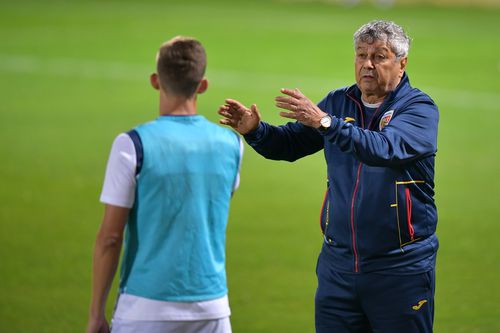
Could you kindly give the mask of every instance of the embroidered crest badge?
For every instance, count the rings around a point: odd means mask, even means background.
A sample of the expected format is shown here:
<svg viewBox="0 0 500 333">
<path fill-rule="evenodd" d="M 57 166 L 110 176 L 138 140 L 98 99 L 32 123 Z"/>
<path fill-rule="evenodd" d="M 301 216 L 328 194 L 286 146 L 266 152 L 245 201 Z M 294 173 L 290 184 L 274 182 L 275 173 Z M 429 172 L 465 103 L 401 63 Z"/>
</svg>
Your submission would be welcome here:
<svg viewBox="0 0 500 333">
<path fill-rule="evenodd" d="M 382 117 L 379 123 L 379 130 L 381 131 L 384 127 L 388 125 L 393 115 L 394 111 L 395 110 L 391 110 L 386 112 L 385 112 Z"/>
</svg>

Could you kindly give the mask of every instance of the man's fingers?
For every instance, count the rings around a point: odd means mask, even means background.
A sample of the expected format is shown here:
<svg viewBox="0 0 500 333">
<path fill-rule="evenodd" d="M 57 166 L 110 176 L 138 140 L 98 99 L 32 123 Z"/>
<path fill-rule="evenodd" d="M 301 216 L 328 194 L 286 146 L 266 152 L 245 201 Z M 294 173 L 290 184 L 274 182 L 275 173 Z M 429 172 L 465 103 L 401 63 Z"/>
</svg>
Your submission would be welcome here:
<svg viewBox="0 0 500 333">
<path fill-rule="evenodd" d="M 291 111 L 297 111 L 298 109 L 296 105 L 292 105 L 288 103 L 287 103 L 278 102 L 274 104 L 277 106 L 277 107 Z"/>
<path fill-rule="evenodd" d="M 218 110 L 218 113 L 221 114 L 221 112 L 228 112 L 226 111 L 230 108 L 226 105 L 221 105 Z"/>
<path fill-rule="evenodd" d="M 282 93 L 295 98 L 298 99 L 303 98 L 301 97 L 305 97 L 304 96 L 301 91 L 297 88 L 293 89 L 286 88 L 282 88 L 281 91 Z"/>
<path fill-rule="evenodd" d="M 291 113 L 285 112 L 280 112 L 279 115 L 285 118 L 293 119 L 297 119 L 297 114 L 292 112 Z"/>
<path fill-rule="evenodd" d="M 223 105 L 219 107 L 218 114 L 224 117 L 224 118 L 219 120 L 220 125 L 221 124 L 230 126 L 234 128 L 236 126 L 237 122 L 234 118 L 234 114 L 232 113 L 236 112 L 235 109 L 227 105 Z"/>
<path fill-rule="evenodd" d="M 297 99 L 293 97 L 285 96 L 277 96 L 276 98 L 275 96 L 275 101 L 278 102 L 286 103 L 294 105 L 297 105 L 300 101 Z"/>
<path fill-rule="evenodd" d="M 233 119 L 224 118 L 219 120 L 219 123 L 223 125 L 227 125 L 231 127 L 236 128 L 238 125 L 238 121 Z"/>
<path fill-rule="evenodd" d="M 238 101 L 236 100 L 230 99 L 226 99 L 225 101 L 229 107 L 231 107 L 239 111 L 240 110 L 248 110 L 248 108 Z"/>
<path fill-rule="evenodd" d="M 251 113 L 255 115 L 260 119 L 260 114 L 259 112 L 256 104 L 252 104 L 250 109 Z"/>
<path fill-rule="evenodd" d="M 219 122 L 220 124 L 232 126 L 232 121 L 228 119 L 220 119 Z"/>
<path fill-rule="evenodd" d="M 222 116 L 230 119 L 233 118 L 233 114 L 230 111 L 229 107 L 225 106 L 221 106 L 218 111 L 218 114 Z"/>
</svg>

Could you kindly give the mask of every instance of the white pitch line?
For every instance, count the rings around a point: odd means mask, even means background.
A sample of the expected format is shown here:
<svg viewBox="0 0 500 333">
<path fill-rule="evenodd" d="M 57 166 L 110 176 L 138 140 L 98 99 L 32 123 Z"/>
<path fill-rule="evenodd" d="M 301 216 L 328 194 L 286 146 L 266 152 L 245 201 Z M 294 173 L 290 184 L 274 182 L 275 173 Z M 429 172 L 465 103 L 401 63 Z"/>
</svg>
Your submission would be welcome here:
<svg viewBox="0 0 500 333">
<path fill-rule="evenodd" d="M 0 54 L 0 71 L 7 72 L 68 77 L 75 77 L 83 79 L 96 79 L 140 82 L 145 80 L 154 69 L 154 67 L 137 64 L 81 59 L 59 58 L 44 58 L 27 55 L 10 55 Z M 319 89 L 325 92 L 332 89 L 351 84 L 352 82 L 342 81 L 304 75 L 295 75 L 275 74 L 222 70 L 209 68 L 207 73 L 214 86 L 230 87 L 241 86 L 251 86 L 253 90 L 264 91 L 294 85 L 309 90 Z M 445 102 L 446 106 L 451 106 L 472 111 L 476 108 L 487 109 L 498 109 L 498 100 L 500 100 L 500 93 L 480 91 L 460 90 L 428 86 L 421 89 L 434 98 L 438 104 Z"/>
<path fill-rule="evenodd" d="M 76 77 L 87 79 L 133 80 L 131 81 L 141 80 L 151 70 L 144 66 L 122 63 L 84 60 L 79 59 L 59 58 L 46 59 L 30 56 L 10 56 L 0 55 L 0 70 L 7 72 L 13 72 L 31 74 Z"/>
</svg>

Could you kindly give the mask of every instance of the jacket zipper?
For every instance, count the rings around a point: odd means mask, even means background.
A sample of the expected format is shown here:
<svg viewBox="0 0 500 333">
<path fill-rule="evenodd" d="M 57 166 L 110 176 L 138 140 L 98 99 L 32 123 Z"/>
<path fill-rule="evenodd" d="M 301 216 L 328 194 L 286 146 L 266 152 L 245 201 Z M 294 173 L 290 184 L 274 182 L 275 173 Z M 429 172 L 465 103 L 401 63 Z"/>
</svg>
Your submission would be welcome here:
<svg viewBox="0 0 500 333">
<path fill-rule="evenodd" d="M 358 272 L 359 270 L 358 254 L 357 249 L 355 232 L 354 219 L 354 213 L 355 199 L 358 189 L 360 177 L 360 173 L 362 168 L 362 163 L 359 163 L 357 174 L 355 187 L 353 193 L 351 204 L 351 226 L 352 238 L 353 250 L 354 256 L 355 272 Z"/>
<path fill-rule="evenodd" d="M 414 228 L 411 221 L 412 207 L 412 203 L 411 199 L 410 190 L 407 186 L 405 189 L 406 204 L 407 222 L 407 224 L 409 233 L 411 241 L 415 240 L 414 239 Z"/>
<path fill-rule="evenodd" d="M 354 214 L 355 200 L 359 185 L 361 171 L 363 163 L 361 161 L 358 166 L 355 185 L 352 198 L 351 205 L 351 216 L 350 223 L 352 236 L 352 240 L 354 260 L 354 270 L 357 274 L 359 271 L 359 257 L 357 249 L 357 244 L 355 232 Z M 361 126 L 363 129 L 365 128 L 364 123 L 364 119 L 363 110 L 360 104 L 356 99 L 349 95 L 347 95 L 350 99 L 354 101 L 358 108 L 361 116 Z M 373 114 L 370 120 L 368 125 L 368 129 L 370 128 L 373 121 L 378 114 L 381 107 L 384 103 L 384 100 L 381 104 Z"/>
<path fill-rule="evenodd" d="M 329 209 L 328 190 L 328 186 L 327 188 L 322 207 L 320 213 L 320 229 L 321 229 L 324 236 L 326 237 L 326 233 L 329 222 Z M 322 224 L 322 216 L 325 209 L 325 204 L 326 205 L 325 220 L 325 226 L 323 229 Z"/>
</svg>

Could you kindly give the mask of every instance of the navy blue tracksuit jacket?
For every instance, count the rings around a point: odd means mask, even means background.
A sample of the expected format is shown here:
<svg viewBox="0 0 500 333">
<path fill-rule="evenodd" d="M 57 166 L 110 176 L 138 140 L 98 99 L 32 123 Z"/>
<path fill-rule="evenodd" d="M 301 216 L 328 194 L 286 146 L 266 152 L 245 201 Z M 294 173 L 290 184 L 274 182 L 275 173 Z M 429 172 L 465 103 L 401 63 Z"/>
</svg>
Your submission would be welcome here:
<svg viewBox="0 0 500 333">
<path fill-rule="evenodd" d="M 332 266 L 339 272 L 356 273 L 384 271 L 395 274 L 412 274 L 428 271 L 434 267 L 438 241 L 436 236 L 437 212 L 434 200 L 434 161 L 437 148 L 438 108 L 429 96 L 417 89 L 411 87 L 406 73 L 397 88 L 388 96 L 370 119 L 366 119 L 360 91 L 356 85 L 332 91 L 318 104 L 320 109 L 333 116 L 332 126 L 325 132 L 294 122 L 279 127 L 262 122 L 254 132 L 245 135 L 246 142 L 267 159 L 293 161 L 323 149 L 327 164 L 328 180 L 327 191 L 321 214 L 321 225 L 324 235 L 323 251 L 328 251 Z"/>
</svg>

